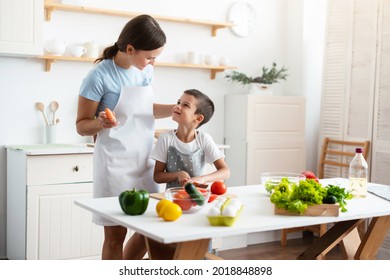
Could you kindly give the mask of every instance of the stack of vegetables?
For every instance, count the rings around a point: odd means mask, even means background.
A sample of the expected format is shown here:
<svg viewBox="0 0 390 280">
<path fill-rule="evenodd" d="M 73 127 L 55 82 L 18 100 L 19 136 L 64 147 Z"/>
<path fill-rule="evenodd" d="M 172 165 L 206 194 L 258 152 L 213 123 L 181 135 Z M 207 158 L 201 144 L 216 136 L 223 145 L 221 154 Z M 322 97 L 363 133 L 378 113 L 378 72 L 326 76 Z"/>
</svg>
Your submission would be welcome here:
<svg viewBox="0 0 390 280">
<path fill-rule="evenodd" d="M 299 183 L 292 183 L 287 178 L 283 178 L 279 184 L 274 189 L 270 198 L 277 208 L 284 209 L 292 213 L 302 214 L 310 206 L 320 204 L 333 204 L 338 203 L 340 207 L 341 212 L 347 212 L 346 204 L 347 205 L 346 200 L 352 199 L 352 194 L 339 186 L 333 185 L 322 186 L 321 184 L 314 179 L 308 179 L 299 181 Z"/>
</svg>

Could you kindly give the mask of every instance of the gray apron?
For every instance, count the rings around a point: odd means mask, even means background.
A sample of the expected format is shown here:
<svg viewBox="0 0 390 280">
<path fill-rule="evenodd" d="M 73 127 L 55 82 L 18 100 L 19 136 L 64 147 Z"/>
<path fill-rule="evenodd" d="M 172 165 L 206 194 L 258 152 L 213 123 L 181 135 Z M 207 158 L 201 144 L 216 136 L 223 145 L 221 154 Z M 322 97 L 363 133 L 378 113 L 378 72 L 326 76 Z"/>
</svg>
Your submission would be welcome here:
<svg viewBox="0 0 390 280">
<path fill-rule="evenodd" d="M 192 177 L 200 176 L 204 173 L 205 165 L 205 155 L 199 144 L 196 135 L 195 140 L 198 146 L 198 148 L 195 152 L 187 154 L 182 153 L 176 148 L 172 144 L 168 147 L 166 168 L 167 172 L 173 172 L 184 171 L 188 173 Z M 166 188 L 180 187 L 179 181 L 175 180 L 166 184 Z M 172 142 L 175 140 L 172 138 Z M 176 135 L 173 136 L 176 137 Z"/>
</svg>

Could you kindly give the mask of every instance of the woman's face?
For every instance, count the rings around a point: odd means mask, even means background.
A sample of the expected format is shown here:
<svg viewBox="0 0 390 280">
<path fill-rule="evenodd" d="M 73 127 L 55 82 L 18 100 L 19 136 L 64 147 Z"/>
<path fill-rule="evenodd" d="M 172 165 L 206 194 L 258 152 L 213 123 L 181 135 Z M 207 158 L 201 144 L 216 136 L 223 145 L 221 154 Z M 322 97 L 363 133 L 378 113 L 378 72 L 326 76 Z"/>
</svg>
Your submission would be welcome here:
<svg viewBox="0 0 390 280">
<path fill-rule="evenodd" d="M 160 55 L 163 50 L 164 47 L 159 48 L 155 50 L 148 51 L 140 50 L 135 50 L 132 46 L 130 50 L 128 49 L 129 56 L 131 65 L 135 66 L 136 67 L 141 70 L 142 70 L 149 64 L 153 65 L 155 61 L 156 58 Z"/>
</svg>

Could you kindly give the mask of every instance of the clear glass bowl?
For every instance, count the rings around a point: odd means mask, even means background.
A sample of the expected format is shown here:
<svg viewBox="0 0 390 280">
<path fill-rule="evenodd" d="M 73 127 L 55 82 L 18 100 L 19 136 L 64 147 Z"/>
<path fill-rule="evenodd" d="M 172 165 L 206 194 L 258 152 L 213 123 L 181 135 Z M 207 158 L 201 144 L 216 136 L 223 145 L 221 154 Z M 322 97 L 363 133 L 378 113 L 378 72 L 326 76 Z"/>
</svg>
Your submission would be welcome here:
<svg viewBox="0 0 390 280">
<path fill-rule="evenodd" d="M 299 183 L 300 180 L 304 180 L 307 178 L 302 174 L 297 173 L 281 172 L 269 172 L 265 173 L 261 173 L 261 183 L 269 193 L 272 193 L 272 190 L 280 183 L 283 178 L 287 178 L 291 183 Z"/>
<path fill-rule="evenodd" d="M 193 213 L 198 211 L 202 209 L 208 202 L 210 195 L 210 190 L 208 189 L 202 189 L 198 188 L 198 192 L 202 195 L 204 199 L 197 199 L 191 198 L 187 192 L 185 191 L 184 187 L 177 187 L 173 188 L 170 188 L 165 191 L 165 198 L 177 204 L 181 207 L 183 213 Z"/>
</svg>

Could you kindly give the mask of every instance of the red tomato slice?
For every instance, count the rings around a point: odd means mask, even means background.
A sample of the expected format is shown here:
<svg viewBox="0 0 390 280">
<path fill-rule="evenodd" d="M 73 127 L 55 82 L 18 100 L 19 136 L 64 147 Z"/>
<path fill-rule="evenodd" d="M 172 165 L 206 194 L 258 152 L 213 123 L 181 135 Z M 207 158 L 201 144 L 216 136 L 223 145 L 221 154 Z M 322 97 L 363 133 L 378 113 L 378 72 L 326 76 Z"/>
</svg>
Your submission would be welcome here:
<svg viewBox="0 0 390 280">
<path fill-rule="evenodd" d="M 185 190 L 186 189 L 181 189 L 180 191 L 179 189 L 175 195 L 182 195 L 189 196 Z"/>
<path fill-rule="evenodd" d="M 199 188 L 197 188 L 199 192 L 200 191 L 202 193 L 207 193 L 207 189 L 201 188 L 197 187 Z"/>
<path fill-rule="evenodd" d="M 215 200 L 218 196 L 219 195 L 214 194 L 210 194 L 210 196 L 208 202 L 209 203 Z"/>
</svg>

